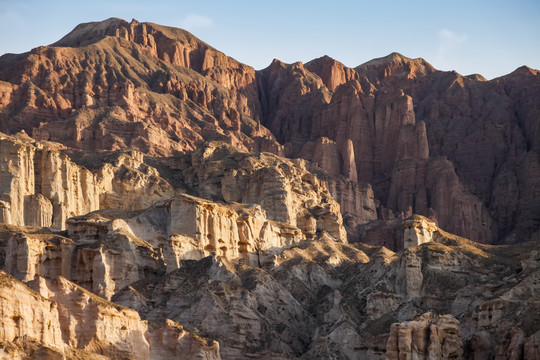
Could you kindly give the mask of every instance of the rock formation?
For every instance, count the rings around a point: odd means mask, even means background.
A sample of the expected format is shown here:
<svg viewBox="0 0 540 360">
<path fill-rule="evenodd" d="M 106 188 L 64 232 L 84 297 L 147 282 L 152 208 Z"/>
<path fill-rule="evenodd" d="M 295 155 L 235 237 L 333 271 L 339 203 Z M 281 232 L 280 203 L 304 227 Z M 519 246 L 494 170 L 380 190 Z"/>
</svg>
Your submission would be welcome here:
<svg viewBox="0 0 540 360">
<path fill-rule="evenodd" d="M 428 242 L 432 241 L 433 237 L 433 233 L 438 230 L 434 222 L 422 216 L 418 215 L 413 215 L 405 220 L 403 223 L 404 232 L 403 234 L 404 248 L 406 249 L 413 246 L 417 246 L 422 244 Z"/>
<path fill-rule="evenodd" d="M 19 55 L 9 54 L 0 57 L 0 131 L 12 134 L 23 130 L 37 140 L 55 141 L 76 149 L 138 150 L 150 155 L 176 155 L 194 150 L 208 140 L 223 141 L 244 151 L 268 152 L 293 158 L 304 158 L 325 170 L 336 183 L 331 194 L 339 200 L 347 226 L 349 239 L 357 241 L 365 234 L 365 225 L 374 220 L 388 221 L 388 215 L 401 221 L 414 213 L 427 216 L 449 231 L 485 243 L 519 243 L 538 236 L 538 189 L 540 182 L 538 152 L 538 105 L 540 84 L 539 71 L 523 67 L 508 75 L 489 81 L 479 76 L 462 76 L 454 72 L 438 71 L 423 59 L 410 59 L 396 53 L 350 68 L 327 56 L 305 63 L 285 64 L 276 59 L 267 69 L 258 71 L 227 56 L 185 31 L 149 23 L 129 22 L 115 18 L 100 22 L 81 24 L 57 43 Z M 25 201 L 46 214 L 41 221 L 47 222 L 49 207 L 43 198 L 29 197 Z M 0 201 L 0 216 L 10 216 L 13 211 Z M 396 242 L 390 237 L 378 239 L 379 244 Z M 372 188 L 374 201 L 371 205 L 370 193 L 356 190 Z M 355 215 L 367 205 L 369 214 Z"/>
<path fill-rule="evenodd" d="M 69 359 L 88 358 L 124 358 L 128 356 L 135 359 L 167 359 L 173 357 L 189 358 L 202 355 L 209 359 L 220 359 L 218 343 L 203 339 L 182 329 L 179 325 L 171 321 L 152 324 L 141 320 L 137 312 L 108 302 L 84 290 L 62 277 L 57 277 L 53 282 L 37 277 L 26 286 L 0 270 L 0 305 L 2 312 L 0 322 L 2 351 L 1 356 L 13 359 L 25 359 L 29 354 L 33 358 L 61 358 L 66 355 Z"/>
<path fill-rule="evenodd" d="M 524 67 L 495 80 L 438 71 L 422 59 L 410 59 L 395 53 L 351 69 L 327 56 L 309 62 L 286 64 L 277 60 L 259 72 L 223 54 L 183 30 L 153 24 L 110 19 L 102 22 L 82 24 L 55 44 L 0 57 L 0 351 L 0 359 L 329 359 L 540 359 L 540 232 L 539 71 Z"/>
<path fill-rule="evenodd" d="M 452 315 L 443 315 L 435 317 L 431 313 L 427 313 L 414 320 L 401 323 L 392 324 L 386 347 L 388 360 L 396 360 L 405 358 L 424 359 L 461 359 L 463 356 L 463 345 L 460 332 L 459 323 Z"/>
<path fill-rule="evenodd" d="M 119 154 L 114 163 L 101 163 L 94 172 L 76 164 L 55 144 L 34 141 L 23 134 L 8 136 L 0 133 L 0 146 L 2 157 L 0 165 L 0 179 L 3 223 L 18 225 L 43 226 L 64 229 L 68 218 L 103 208 L 139 209 L 147 207 L 157 200 L 170 197 L 175 191 L 167 182 L 160 178 L 157 172 L 143 163 L 143 155 L 136 152 Z"/>
</svg>

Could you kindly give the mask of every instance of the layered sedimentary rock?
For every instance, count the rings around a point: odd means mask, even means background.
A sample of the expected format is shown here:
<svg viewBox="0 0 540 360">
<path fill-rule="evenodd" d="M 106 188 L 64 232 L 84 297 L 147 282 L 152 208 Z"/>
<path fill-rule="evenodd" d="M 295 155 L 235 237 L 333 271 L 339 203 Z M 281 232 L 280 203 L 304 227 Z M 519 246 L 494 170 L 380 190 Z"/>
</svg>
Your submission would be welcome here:
<svg viewBox="0 0 540 360">
<path fill-rule="evenodd" d="M 1 222 L 7 224 L 52 227 L 65 230 L 67 218 L 104 208 L 139 209 L 147 207 L 157 200 L 169 197 L 174 193 L 173 188 L 159 176 L 156 170 L 144 164 L 142 154 L 135 152 L 123 154 L 119 152 L 112 163 L 101 163 L 95 168 L 90 167 L 94 172 L 73 162 L 57 144 L 45 142 L 36 142 L 22 133 L 15 136 L 0 135 L 0 152 L 2 159 L 0 163 L 0 189 L 2 200 Z"/>
<path fill-rule="evenodd" d="M 205 340 L 187 332 L 173 322 L 150 324 L 141 320 L 137 312 L 105 301 L 61 277 L 51 281 L 38 277 L 29 284 L 36 292 L 0 270 L 0 306 L 1 310 L 0 323 L 0 341 L 2 349 L 0 354 L 1 358 L 22 359 L 31 354 L 33 358 L 67 358 L 71 359 L 88 358 L 106 359 L 111 358 L 157 359 L 178 358 L 193 358 L 201 355 L 209 359 L 220 359 L 218 343 Z"/>
<path fill-rule="evenodd" d="M 37 48 L 23 55 L 5 55 L 0 61 L 2 110 L 0 132 L 14 128 L 23 129 L 35 138 L 60 142 L 72 147 L 83 149 L 124 149 L 128 147 L 153 154 L 168 155 L 179 151 L 192 150 L 209 139 L 228 141 L 244 149 L 257 150 L 264 144 L 277 146 L 270 133 L 257 125 L 260 115 L 255 69 L 238 62 L 199 40 L 189 33 L 183 30 L 134 21 L 130 23 L 120 19 L 110 19 L 103 22 L 82 24 L 55 44 Z"/>
<path fill-rule="evenodd" d="M 333 175 L 340 174 L 350 178 L 356 173 L 358 181 L 367 181 L 372 184 L 380 204 L 402 219 L 416 212 L 437 219 L 440 225 L 453 232 L 481 242 L 523 241 L 536 231 L 524 222 L 539 210 L 525 199 L 519 200 L 514 195 L 526 186 L 537 187 L 537 156 L 533 165 L 531 155 L 538 152 L 528 145 L 534 116 L 535 110 L 520 99 L 538 95 L 539 80 L 537 71 L 525 68 L 489 82 L 471 79 L 455 73 L 438 71 L 422 59 L 410 59 L 395 53 L 387 57 L 374 60 L 358 67 L 354 76 L 344 76 L 351 70 L 326 57 L 303 65 L 299 63 L 289 65 L 276 62 L 261 71 L 263 122 L 285 146 L 286 156 L 300 156 L 313 161 Z M 525 176 L 520 168 L 527 169 L 530 175 Z M 510 225 L 516 215 L 521 220 Z M 453 202 L 450 207 L 442 198 Z M 462 219 L 477 219 L 469 223 Z M 498 113 L 495 118 L 487 114 Z M 511 109 L 524 107 L 517 112 Z"/>
<path fill-rule="evenodd" d="M 142 154 L 136 153 L 66 151 L 75 162 L 63 154 L 65 160 L 71 167 L 88 172 L 98 196 L 100 209 L 85 215 L 76 216 L 66 220 L 67 234 L 53 230 L 11 231 L 7 226 L 1 246 L 5 259 L 5 268 L 20 280 L 29 281 L 38 275 L 50 279 L 60 275 L 107 299 L 111 298 L 118 290 L 147 276 L 173 271 L 186 259 L 198 259 L 212 255 L 254 266 L 272 266 L 276 254 L 285 248 L 306 240 L 326 236 L 333 241 L 346 242 L 346 235 L 338 205 L 327 190 L 325 183 L 307 169 L 303 160 L 290 161 L 270 154 L 257 155 L 242 153 L 227 145 L 216 143 L 203 148 L 187 156 L 149 159 L 157 168 L 145 164 Z M 22 143 L 29 149 L 36 145 L 30 143 Z M 186 191 L 206 198 L 187 195 Z M 38 180 L 45 186 L 47 178 Z"/>
<path fill-rule="evenodd" d="M 269 220 L 281 222 L 300 228 L 307 238 L 312 238 L 316 233 L 326 232 L 339 241 L 346 241 L 346 235 L 339 206 L 330 193 L 325 181 L 326 174 L 318 175 L 311 171 L 307 163 L 301 159 L 289 160 L 265 152 L 257 155 L 244 153 L 222 143 L 212 143 L 188 155 L 168 158 L 157 158 L 150 162 L 152 166 L 156 167 L 171 184 L 184 189 L 189 193 L 203 198 L 231 203 L 259 204 Z"/>
<path fill-rule="evenodd" d="M 285 64 L 276 59 L 268 68 L 258 71 L 236 61 L 182 30 L 152 24 L 109 19 L 102 22 L 81 24 L 57 43 L 21 55 L 6 54 L 0 60 L 0 131 L 13 132 L 24 130 L 35 139 L 56 141 L 76 149 L 136 149 L 152 155 L 171 155 L 192 151 L 209 140 L 224 141 L 244 151 L 264 152 L 307 159 L 322 168 L 334 178 L 343 176 L 332 195 L 339 198 L 341 207 L 351 209 L 351 199 L 365 197 L 354 204 L 354 209 L 370 200 L 345 183 L 350 180 L 365 189 L 366 181 L 374 192 L 377 220 L 387 221 L 386 215 L 401 219 L 416 213 L 429 217 L 449 231 L 485 243 L 517 243 L 538 235 L 539 195 L 535 190 L 540 184 L 538 153 L 538 105 L 540 83 L 538 71 L 523 67 L 508 75 L 489 81 L 479 76 L 462 76 L 454 72 L 438 71 L 423 59 L 410 59 L 396 53 L 350 68 L 327 56 L 305 63 Z M 364 232 L 363 226 L 375 219 L 347 211 L 349 239 L 358 241 Z M 9 204 L 0 203 L 0 217 L 10 217 Z M 30 202 L 49 211 L 40 199 L 30 198 Z M 388 245 L 394 241 L 388 237 L 378 241 Z"/>
<path fill-rule="evenodd" d="M 401 323 L 393 324 L 390 329 L 390 335 L 388 339 L 386 347 L 387 353 L 387 359 L 394 360 L 410 358 L 421 359 L 460 359 L 463 355 L 463 344 L 460 332 L 459 323 L 452 315 L 433 316 L 432 314 L 427 313 L 414 320 Z"/>
</svg>

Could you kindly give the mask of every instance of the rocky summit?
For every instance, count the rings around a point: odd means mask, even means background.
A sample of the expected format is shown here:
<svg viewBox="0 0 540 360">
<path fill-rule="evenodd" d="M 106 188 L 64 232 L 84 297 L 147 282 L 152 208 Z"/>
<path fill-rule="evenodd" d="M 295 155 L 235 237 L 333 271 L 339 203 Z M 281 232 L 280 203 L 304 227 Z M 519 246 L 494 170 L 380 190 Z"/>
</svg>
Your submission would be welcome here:
<svg viewBox="0 0 540 360">
<path fill-rule="evenodd" d="M 276 59 L 266 69 L 255 71 L 181 29 L 114 18 L 80 25 L 56 43 L 19 54 L 0 56 L 0 359 L 501 359 L 540 359 L 540 71 L 525 67 L 490 81 L 477 74 L 468 76 L 438 70 L 422 59 L 409 59 L 397 52 L 350 69 L 327 55 L 304 64 L 286 64 Z"/>
</svg>

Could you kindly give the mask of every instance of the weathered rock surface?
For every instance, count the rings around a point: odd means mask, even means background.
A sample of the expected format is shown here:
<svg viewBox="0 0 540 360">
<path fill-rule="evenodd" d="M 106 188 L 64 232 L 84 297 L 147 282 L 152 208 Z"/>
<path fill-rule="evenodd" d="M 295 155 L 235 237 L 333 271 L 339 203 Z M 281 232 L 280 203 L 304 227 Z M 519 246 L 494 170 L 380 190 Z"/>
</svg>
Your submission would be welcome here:
<svg viewBox="0 0 540 360">
<path fill-rule="evenodd" d="M 67 358 L 71 359 L 90 358 L 95 359 L 124 358 L 143 359 L 194 358 L 219 359 L 219 347 L 217 343 L 203 339 L 186 331 L 171 321 L 149 325 L 147 321 L 141 321 L 138 312 L 108 302 L 86 291 L 62 277 L 58 277 L 51 281 L 38 277 L 29 284 L 36 292 L 0 270 L 0 306 L 1 310 L 0 323 L 0 342 L 3 346 L 0 356 L 15 359 L 22 359 L 32 353 L 32 358 Z"/>
<path fill-rule="evenodd" d="M 307 170 L 303 160 L 290 161 L 270 154 L 257 155 L 242 153 L 224 144 L 211 144 L 185 157 L 149 159 L 157 168 L 146 165 L 141 154 L 134 152 L 130 154 L 113 152 L 68 152 L 76 164 L 63 153 L 64 161 L 74 168 L 88 173 L 98 197 L 100 210 L 66 220 L 67 233 L 50 230 L 6 230 L 0 247 L 5 255 L 5 269 L 22 281 L 31 281 L 36 275 L 51 279 L 60 275 L 109 300 L 119 289 L 152 274 L 161 274 L 178 268 L 182 259 L 199 259 L 212 255 L 254 266 L 272 266 L 276 255 L 284 249 L 305 240 L 317 238 L 325 234 L 332 241 L 346 242 L 346 235 L 338 205 L 328 191 L 324 182 Z M 204 196 L 210 200 L 186 194 L 185 191 Z M 22 142 L 27 148 L 35 145 Z M 160 178 L 160 171 L 168 180 Z M 9 138 L 9 144 L 16 140 Z"/>
<path fill-rule="evenodd" d="M 268 219 L 285 223 L 299 228 L 305 233 L 307 238 L 312 238 L 314 234 L 325 231 L 337 240 L 345 241 L 346 235 L 339 206 L 330 193 L 323 179 L 326 175 L 318 176 L 311 172 L 305 161 L 299 159 L 289 160 L 267 153 L 257 155 L 242 153 L 231 147 L 220 143 L 213 143 L 186 156 L 155 159 L 151 164 L 157 168 L 170 183 L 194 195 L 209 199 L 231 203 L 259 204 L 266 212 Z"/>
<path fill-rule="evenodd" d="M 354 359 L 399 358 L 488 358 L 492 356 L 533 350 L 539 323 L 536 313 L 539 308 L 537 284 L 538 270 L 524 270 L 518 258 L 525 263 L 531 261 L 527 254 L 539 244 L 533 243 L 503 248 L 480 245 L 438 230 L 433 241 L 397 254 L 382 248 L 361 245 L 357 247 L 322 240 L 301 243 L 283 252 L 279 257 L 274 268 L 263 269 L 231 264 L 215 257 L 194 261 L 185 261 L 179 269 L 169 273 L 162 280 L 143 280 L 123 290 L 114 297 L 115 301 L 136 309 L 150 319 L 171 316 L 191 330 L 197 329 L 211 338 L 220 340 L 222 355 L 227 358 L 274 357 L 284 353 L 286 358 L 306 358 L 337 357 Z M 204 274 L 201 280 L 194 274 Z M 495 341 L 508 338 L 506 342 Z"/>
<path fill-rule="evenodd" d="M 536 70 L 521 68 L 512 74 L 490 81 L 479 81 L 451 72 L 439 72 L 422 59 L 410 59 L 395 53 L 387 57 L 371 61 L 356 68 L 356 74 L 349 76 L 349 69 L 328 58 L 317 59 L 305 65 L 298 63 L 287 65 L 276 61 L 258 73 L 262 87 L 263 123 L 284 146 L 286 156 L 299 156 L 315 162 L 333 175 L 340 174 L 346 177 L 368 182 L 372 185 L 380 205 L 402 219 L 414 213 L 432 217 L 444 228 L 477 241 L 488 243 L 526 241 L 538 228 L 532 228 L 532 213 L 538 214 L 538 207 L 531 204 L 532 199 L 517 198 L 515 194 L 530 193 L 530 187 L 538 188 L 538 153 L 530 139 L 538 127 L 538 113 L 532 105 L 539 96 L 540 79 Z M 538 203 L 537 195 L 531 197 Z"/>
<path fill-rule="evenodd" d="M 237 215 L 243 207 L 249 216 L 236 223 L 237 228 L 263 209 L 241 205 L 224 205 L 182 194 L 175 199 L 141 211 L 105 210 L 70 220 L 70 231 L 61 233 L 41 228 L 5 226 L 0 236 L 8 242 L 0 248 L 0 265 L 38 290 L 46 301 L 55 301 L 58 307 L 61 336 L 60 348 L 51 349 L 60 353 L 76 348 L 113 357 L 131 352 L 130 336 L 124 337 L 118 327 L 145 334 L 144 340 L 167 345 L 149 358 L 166 358 L 174 353 L 168 336 L 179 342 L 175 349 L 187 349 L 217 357 L 217 343 L 196 340 L 199 335 L 219 343 L 219 353 L 222 358 L 316 358 L 338 356 L 348 359 L 368 358 L 377 359 L 418 355 L 452 358 L 452 354 L 466 358 L 516 358 L 536 352 L 540 307 L 538 281 L 540 267 L 537 242 L 502 247 L 478 244 L 436 229 L 430 242 L 395 253 L 384 248 L 336 241 L 326 233 L 319 234 L 316 239 L 287 244 L 273 251 L 272 261 L 265 263 L 241 261 L 220 253 L 206 257 L 209 234 L 227 223 L 220 214 Z M 108 333 L 77 327 L 69 331 L 91 331 L 84 346 L 77 340 L 65 341 L 63 322 L 80 323 L 85 316 L 111 321 Z M 96 303 L 111 304 L 62 277 L 66 264 L 62 255 L 66 248 L 71 249 L 72 280 L 100 295 L 137 311 L 120 308 L 102 317 Z M 173 208 L 200 211 L 201 215 L 213 213 L 214 226 L 206 216 L 185 223 L 193 227 L 183 229 L 179 221 L 166 225 L 166 213 Z M 167 240 L 165 231 L 176 227 L 184 232 Z M 15 279 L 11 278 L 18 287 L 5 294 L 29 291 Z M 144 320 L 161 322 L 159 326 L 141 324 L 138 313 Z M 30 345 L 9 345 L 29 354 Z M 183 325 L 188 334 L 172 323 L 163 323 L 166 318 Z M 51 346 L 33 337 L 33 346 Z M 112 344 L 97 351 L 90 344 Z M 144 356 L 155 347 L 136 350 Z M 13 336 L 2 340 L 10 344 L 18 343 Z M 9 294 L 4 300 L 6 305 L 15 301 Z M 29 325 L 42 319 L 25 318 Z M 120 345 L 112 340 L 118 336 L 123 339 Z M 168 241 L 175 254 L 163 246 Z M 192 253 L 183 252 L 185 246 L 192 247 Z M 203 347 L 193 350 L 192 341 Z M 430 310 L 433 314 L 417 318 Z M 250 255 L 260 259 L 261 252 Z M 281 223 L 288 230 L 292 225 Z M 14 267 L 13 257 L 20 266 Z M 161 230 L 165 236 L 155 236 Z"/>
<path fill-rule="evenodd" d="M 258 72 L 211 47 L 185 31 L 149 23 L 109 19 L 102 22 L 81 24 L 57 43 L 18 55 L 8 54 L 0 57 L 0 131 L 13 133 L 23 129 L 35 139 L 56 141 L 76 149 L 135 149 L 151 155 L 173 155 L 194 150 L 209 140 L 224 141 L 244 151 L 268 152 L 293 158 L 300 157 L 315 163 L 334 178 L 340 175 L 364 189 L 368 185 L 373 191 L 374 203 L 367 206 L 371 214 L 353 215 L 372 199 L 339 177 L 332 196 L 339 198 L 351 240 L 359 240 L 367 223 L 376 220 L 386 221 L 385 213 L 401 220 L 415 213 L 429 217 L 450 232 L 484 243 L 518 243 L 538 235 L 539 195 L 540 180 L 538 106 L 540 79 L 538 71 L 523 67 L 508 75 L 489 81 L 477 76 L 464 77 L 454 72 L 437 71 L 423 59 L 410 59 L 395 53 L 351 69 L 327 56 L 305 63 L 285 64 L 276 60 L 267 68 Z M 25 201 L 46 215 L 32 225 L 47 224 L 50 207 L 43 199 L 30 196 Z M 0 217 L 10 217 L 9 204 L 0 202 Z M 387 237 L 377 243 L 389 245 L 394 241 Z"/>
<path fill-rule="evenodd" d="M 392 324 L 386 347 L 387 353 L 386 355 L 388 360 L 409 359 L 461 359 L 463 356 L 463 345 L 458 321 L 451 315 L 446 315 L 434 316 L 430 313 L 427 313 L 414 320 L 401 323 Z"/>
<path fill-rule="evenodd" d="M 151 154 L 167 155 L 194 149 L 210 139 L 227 141 L 246 150 L 258 150 L 263 145 L 279 148 L 269 131 L 259 126 L 260 110 L 255 71 L 220 52 L 183 30 L 134 21 L 130 23 L 120 19 L 109 19 L 102 22 L 81 24 L 57 43 L 50 46 L 40 47 L 21 55 L 5 55 L 0 60 L 1 99 L 1 119 L 0 132 L 15 128 L 23 129 L 37 139 L 56 141 L 78 149 L 138 149 Z"/>
<path fill-rule="evenodd" d="M 35 141 L 21 133 L 16 136 L 7 136 L 0 133 L 0 152 L 2 159 L 0 163 L 0 195 L 2 199 L 2 210 L 0 214 L 0 221 L 7 224 L 52 227 L 59 229 L 65 229 L 68 218 L 104 208 L 137 209 L 145 208 L 158 200 L 170 197 L 174 194 L 173 188 L 159 176 L 156 170 L 151 168 L 143 163 L 143 155 L 137 152 L 112 154 L 118 157 L 111 163 L 102 163 L 94 172 L 73 162 L 67 154 L 59 149 L 58 144 Z"/>
</svg>

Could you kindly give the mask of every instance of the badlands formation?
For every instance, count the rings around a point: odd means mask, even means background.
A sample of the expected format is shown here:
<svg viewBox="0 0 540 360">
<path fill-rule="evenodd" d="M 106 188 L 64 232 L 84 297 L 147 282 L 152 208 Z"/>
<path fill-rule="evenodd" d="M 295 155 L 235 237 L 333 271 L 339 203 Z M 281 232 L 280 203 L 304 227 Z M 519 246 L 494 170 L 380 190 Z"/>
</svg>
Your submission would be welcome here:
<svg viewBox="0 0 540 360">
<path fill-rule="evenodd" d="M 422 59 L 409 59 L 396 53 L 350 69 L 326 56 L 307 63 L 284 64 L 277 59 L 260 72 L 240 63 L 180 29 L 111 18 L 102 22 L 82 24 L 55 44 L 0 58 L 0 359 L 540 359 L 540 72 L 524 67 L 494 80 L 439 71 Z"/>
</svg>

